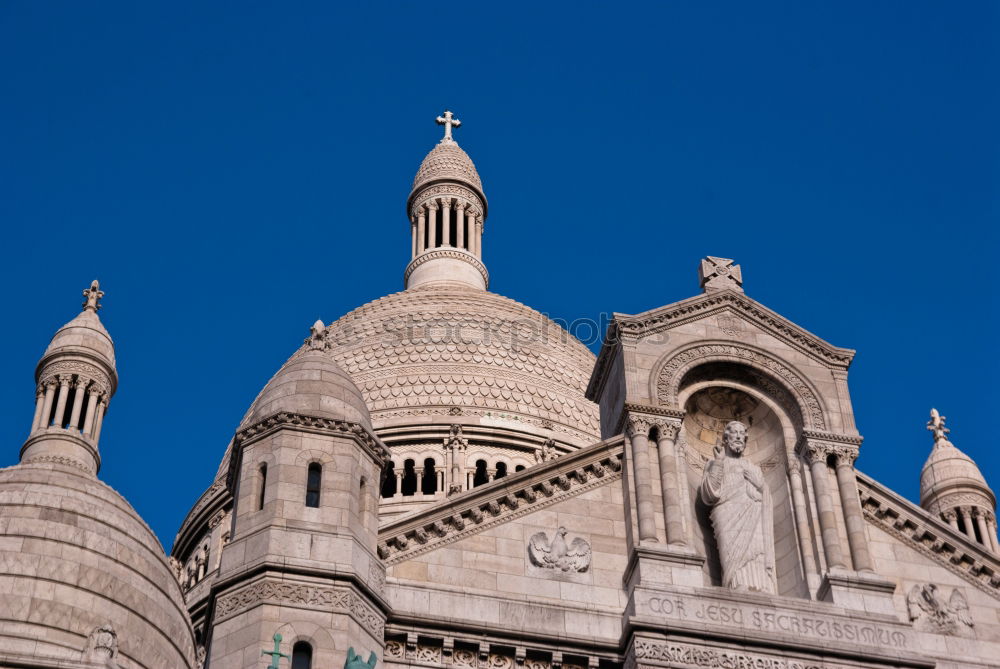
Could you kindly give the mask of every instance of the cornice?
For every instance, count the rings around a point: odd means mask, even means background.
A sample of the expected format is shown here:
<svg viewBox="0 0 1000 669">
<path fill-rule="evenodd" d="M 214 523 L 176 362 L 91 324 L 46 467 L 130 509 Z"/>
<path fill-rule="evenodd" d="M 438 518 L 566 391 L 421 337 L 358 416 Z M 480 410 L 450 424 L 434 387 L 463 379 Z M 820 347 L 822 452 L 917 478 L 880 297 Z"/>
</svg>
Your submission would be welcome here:
<svg viewBox="0 0 1000 669">
<path fill-rule="evenodd" d="M 621 456 L 623 439 L 619 436 L 561 456 L 499 480 L 452 497 L 444 501 L 388 523 L 380 528 L 378 549 L 379 555 L 387 565 L 392 565 L 535 511 L 618 479 L 622 468 Z"/>
<path fill-rule="evenodd" d="M 489 285 L 489 274 L 487 269 L 481 261 L 471 254 L 461 249 L 450 247 L 439 247 L 423 253 L 415 258 L 409 263 L 404 272 L 404 282 L 406 282 L 416 268 L 432 260 L 443 258 L 448 258 L 461 260 L 471 265 L 483 276 L 487 289 Z"/>
<path fill-rule="evenodd" d="M 856 472 L 863 512 L 868 521 L 923 555 L 1000 601 L 1000 557 L 989 552 L 926 511 L 899 496 L 864 474 Z"/>
</svg>

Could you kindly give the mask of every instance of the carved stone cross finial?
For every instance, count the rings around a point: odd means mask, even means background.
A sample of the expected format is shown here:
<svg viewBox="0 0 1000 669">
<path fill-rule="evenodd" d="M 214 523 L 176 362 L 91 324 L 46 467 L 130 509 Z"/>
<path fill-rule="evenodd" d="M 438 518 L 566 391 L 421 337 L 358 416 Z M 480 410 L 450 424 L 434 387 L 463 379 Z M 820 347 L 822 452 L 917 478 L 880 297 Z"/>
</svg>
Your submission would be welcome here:
<svg viewBox="0 0 1000 669">
<path fill-rule="evenodd" d="M 100 299 L 104 296 L 104 292 L 100 290 L 98 280 L 94 279 L 89 289 L 84 290 L 82 294 L 86 299 L 82 305 L 85 310 L 90 310 L 95 312 L 101 308 Z"/>
<path fill-rule="evenodd" d="M 452 127 L 456 128 L 461 126 L 461 121 L 453 117 L 453 113 L 447 109 L 442 116 L 438 116 L 436 119 L 437 124 L 445 126 L 445 133 L 442 141 L 453 141 L 452 136 Z"/>
<path fill-rule="evenodd" d="M 279 662 L 281 658 L 289 659 L 289 655 L 280 652 L 280 644 L 282 640 L 282 635 L 279 633 L 275 633 L 273 637 L 274 645 L 274 650 L 272 651 L 263 650 L 261 654 L 264 656 L 271 656 L 271 662 L 267 668 L 268 669 L 279 669 Z"/>
<path fill-rule="evenodd" d="M 946 417 L 940 415 L 936 409 L 932 408 L 930 411 L 930 419 L 927 424 L 927 429 L 933 432 L 936 446 L 940 441 L 948 442 L 946 435 L 950 433 L 950 429 L 945 427 Z"/>
<path fill-rule="evenodd" d="M 699 278 L 701 289 L 705 292 L 726 289 L 730 289 L 743 292 L 741 270 L 739 265 L 734 264 L 733 260 L 718 257 L 708 256 L 701 261 L 699 269 Z"/>
</svg>

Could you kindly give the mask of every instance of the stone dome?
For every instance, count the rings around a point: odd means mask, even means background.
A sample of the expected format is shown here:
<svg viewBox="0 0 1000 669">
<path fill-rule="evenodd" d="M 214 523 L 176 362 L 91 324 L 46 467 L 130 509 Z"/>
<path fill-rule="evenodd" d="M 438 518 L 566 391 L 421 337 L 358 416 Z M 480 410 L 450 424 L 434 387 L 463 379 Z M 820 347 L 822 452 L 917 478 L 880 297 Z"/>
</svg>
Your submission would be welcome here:
<svg viewBox="0 0 1000 669">
<path fill-rule="evenodd" d="M 933 449 L 921 472 L 920 483 L 920 497 L 922 506 L 933 512 L 941 512 L 952 506 L 972 501 L 968 496 L 980 497 L 979 502 L 986 502 L 990 508 L 995 507 L 995 497 L 978 467 L 972 459 L 947 440 L 940 440 Z"/>
<path fill-rule="evenodd" d="M 153 669 L 193 668 L 195 655 L 194 636 L 180 589 L 156 536 L 121 495 L 91 475 L 67 466 L 51 464 L 22 464 L 0 470 L 0 579 L 7 586 L 0 590 L 0 665 L 10 658 L 51 659 L 52 666 L 77 666 L 86 651 L 90 635 L 100 626 L 110 624 L 117 638 L 117 663 L 124 669 L 147 667 Z"/>
<path fill-rule="evenodd" d="M 371 412 L 375 429 L 392 424 L 428 422 L 421 417 L 459 415 L 486 417 L 504 416 L 535 431 L 551 430 L 555 439 L 582 446 L 599 439 L 598 407 L 583 397 L 595 359 L 593 353 L 562 327 L 534 309 L 492 292 L 459 286 L 429 285 L 386 296 L 357 308 L 329 326 L 327 337 L 334 359 L 353 379 Z"/>
<path fill-rule="evenodd" d="M 464 150 L 454 141 L 445 139 L 438 143 L 424 158 L 416 174 L 411 191 L 411 197 L 422 187 L 432 182 L 445 180 L 462 182 L 474 188 L 485 204 L 481 179 L 472 160 Z"/>
<path fill-rule="evenodd" d="M 249 425 L 280 412 L 286 412 L 358 423 L 370 428 L 371 424 L 369 412 L 361 393 L 350 377 L 334 361 L 329 354 L 321 350 L 306 349 L 298 352 L 284 364 L 270 380 L 255 400 L 241 426 Z"/>
<path fill-rule="evenodd" d="M 86 309 L 59 329 L 54 335 L 41 359 L 39 367 L 56 356 L 67 354 L 90 356 L 96 357 L 113 369 L 115 365 L 114 343 L 94 310 Z"/>
</svg>

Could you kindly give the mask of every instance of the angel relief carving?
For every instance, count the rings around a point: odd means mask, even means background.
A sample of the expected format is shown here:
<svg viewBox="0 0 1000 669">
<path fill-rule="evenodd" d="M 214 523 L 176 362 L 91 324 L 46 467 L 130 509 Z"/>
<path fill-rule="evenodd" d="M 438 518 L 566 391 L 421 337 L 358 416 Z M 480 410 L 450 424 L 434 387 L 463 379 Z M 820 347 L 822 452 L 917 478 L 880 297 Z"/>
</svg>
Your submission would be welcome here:
<svg viewBox="0 0 1000 669">
<path fill-rule="evenodd" d="M 568 544 L 566 540 L 567 531 L 565 527 L 559 527 L 550 543 L 546 532 L 539 532 L 531 536 L 528 546 L 528 554 L 530 562 L 538 567 L 568 572 L 584 572 L 588 570 L 591 562 L 591 548 L 588 542 L 578 537 Z"/>
<path fill-rule="evenodd" d="M 917 630 L 940 634 L 969 636 L 975 624 L 971 617 L 967 600 L 959 589 L 953 589 L 947 601 L 936 585 L 932 584 L 916 584 L 910 590 L 907 596 L 907 606 L 910 619 Z"/>
</svg>

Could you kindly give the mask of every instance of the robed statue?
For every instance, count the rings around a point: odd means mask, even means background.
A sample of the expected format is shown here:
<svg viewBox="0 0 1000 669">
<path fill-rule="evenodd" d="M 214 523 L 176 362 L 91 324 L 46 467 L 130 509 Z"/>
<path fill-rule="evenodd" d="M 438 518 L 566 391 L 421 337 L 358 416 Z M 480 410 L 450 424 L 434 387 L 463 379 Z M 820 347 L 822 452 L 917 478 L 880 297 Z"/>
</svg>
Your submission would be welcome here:
<svg viewBox="0 0 1000 669">
<path fill-rule="evenodd" d="M 721 443 L 715 447 L 715 458 L 707 463 L 700 491 L 702 501 L 711 508 L 711 518 L 722 569 L 722 583 L 724 587 L 736 590 L 776 593 L 772 503 L 770 493 L 760 468 L 743 456 L 746 445 L 747 427 L 739 421 L 730 421 L 725 427 Z"/>
</svg>

